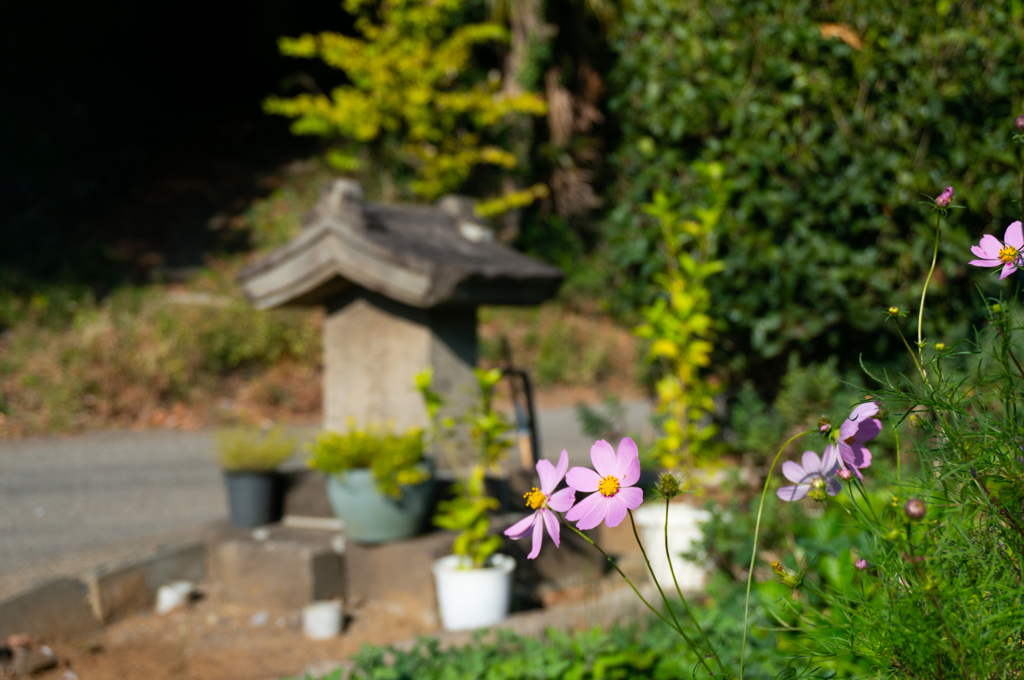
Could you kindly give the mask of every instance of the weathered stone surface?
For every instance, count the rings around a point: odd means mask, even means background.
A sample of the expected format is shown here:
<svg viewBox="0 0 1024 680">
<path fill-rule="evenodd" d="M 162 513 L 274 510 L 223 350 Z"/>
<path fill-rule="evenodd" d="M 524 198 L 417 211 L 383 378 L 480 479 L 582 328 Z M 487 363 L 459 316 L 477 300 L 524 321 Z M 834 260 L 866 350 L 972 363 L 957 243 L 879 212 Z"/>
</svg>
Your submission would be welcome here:
<svg viewBox="0 0 1024 680">
<path fill-rule="evenodd" d="M 359 426 L 389 422 L 400 430 L 427 425 L 427 416 L 421 397 L 414 388 L 413 377 L 426 366 L 433 366 L 435 387 L 449 398 L 447 409 L 452 414 L 462 413 L 473 398 L 475 379 L 473 373 L 477 358 L 476 313 L 475 308 L 437 309 L 420 309 L 397 303 L 382 296 L 358 289 L 330 301 L 324 327 L 324 428 L 334 430 L 348 430 L 348 419 L 353 418 Z"/>
<path fill-rule="evenodd" d="M 338 180 L 329 186 L 307 219 L 302 234 L 286 246 L 242 272 L 239 278 L 245 293 L 256 306 L 265 308 L 288 304 L 320 304 L 353 286 L 374 292 L 412 307 L 429 308 L 442 305 L 475 306 L 486 304 L 536 304 L 553 296 L 561 282 L 562 271 L 523 255 L 486 237 L 487 228 L 470 215 L 463 202 L 452 196 L 438 207 L 363 203 L 361 187 L 350 180 Z"/>
<path fill-rule="evenodd" d="M 283 609 L 300 609 L 313 601 L 332 599 L 344 596 L 344 558 L 331 547 L 331 539 L 335 536 L 331 532 L 274 527 L 266 540 L 257 541 L 248 533 L 224 531 L 210 538 L 211 576 L 223 586 L 222 595 L 227 601 Z"/>
<path fill-rule="evenodd" d="M 60 578 L 38 586 L 0 603 L 0 639 L 5 639 L 10 635 L 25 633 L 44 637 L 51 640 L 93 634 L 100 630 L 99 622 L 95 618 L 87 600 L 85 586 L 79 581 L 69 578 Z"/>
<path fill-rule="evenodd" d="M 364 546 L 353 542 L 346 545 L 347 597 L 355 599 L 386 600 L 398 598 L 419 608 L 421 614 L 432 616 L 437 607 L 434 582 L 431 566 L 434 560 L 449 554 L 456 534 L 450 532 L 435 532 L 408 539 Z"/>
<path fill-rule="evenodd" d="M 155 602 L 157 589 L 162 585 L 171 581 L 202 581 L 206 575 L 206 546 L 202 543 L 190 543 L 184 545 L 165 548 L 147 557 L 99 567 L 83 575 L 87 588 L 91 605 L 96 618 L 105 623 L 135 612 L 151 608 Z"/>
</svg>

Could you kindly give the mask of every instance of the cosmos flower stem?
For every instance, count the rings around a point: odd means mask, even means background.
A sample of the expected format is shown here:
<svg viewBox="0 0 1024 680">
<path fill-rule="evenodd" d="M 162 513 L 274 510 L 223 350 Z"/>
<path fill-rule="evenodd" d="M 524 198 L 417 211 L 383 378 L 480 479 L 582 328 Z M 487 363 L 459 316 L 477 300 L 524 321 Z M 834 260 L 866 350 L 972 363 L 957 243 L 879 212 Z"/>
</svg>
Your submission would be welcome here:
<svg viewBox="0 0 1024 680">
<path fill-rule="evenodd" d="M 707 653 L 715 659 L 723 674 L 727 676 L 727 672 L 722 662 L 720 657 L 697 619 L 693 614 L 687 601 L 682 592 L 675 574 L 674 568 L 669 549 L 668 535 L 669 517 L 670 499 L 666 497 L 665 502 L 666 507 L 665 514 L 664 540 L 666 555 L 668 560 L 669 568 L 677 593 L 689 617 L 693 622 L 707 647 Z"/>
<path fill-rule="evenodd" d="M 757 551 L 757 545 L 764 504 L 773 472 L 783 453 L 790 444 L 801 437 L 812 434 L 818 430 L 808 430 L 795 435 L 785 442 L 775 456 L 767 476 L 760 501 L 756 520 L 751 559 L 747 582 L 745 601 L 743 627 L 743 637 L 740 658 L 739 680 L 743 680 L 743 676 L 745 661 L 745 651 L 748 632 L 749 610 L 749 602 Z"/>
<path fill-rule="evenodd" d="M 931 386 L 926 374 L 918 358 L 918 355 L 913 351 L 901 330 L 898 323 L 894 323 L 894 324 L 899 335 L 903 341 L 914 362 L 926 385 L 930 388 Z"/>
<path fill-rule="evenodd" d="M 892 427 L 895 439 L 895 443 L 897 467 L 897 478 L 898 484 L 902 484 L 901 475 L 901 456 L 898 431 L 895 420 L 889 420 Z"/>
<path fill-rule="evenodd" d="M 639 536 L 631 510 L 627 510 L 635 538 L 653 581 L 663 601 L 666 610 L 673 621 L 675 630 L 680 634 L 691 648 L 697 653 L 703 664 L 714 677 L 714 673 L 708 665 L 705 658 L 706 653 L 698 647 L 694 641 L 683 631 L 657 578 L 651 565 L 642 541 Z"/>
<path fill-rule="evenodd" d="M 922 337 L 923 313 L 927 291 L 936 265 L 941 231 L 941 212 L 936 211 L 936 234 L 932 260 L 930 269 L 923 288 L 919 312 L 918 329 L 918 357 L 921 361 L 923 340 Z"/>
<path fill-rule="evenodd" d="M 574 526 L 567 521 L 563 517 L 559 516 L 560 521 L 567 527 L 604 555 L 608 562 L 625 581 L 645 606 L 667 625 L 681 635 L 695 653 L 701 658 L 701 662 L 713 678 L 715 674 L 708 665 L 701 650 L 687 635 L 678 624 L 668 620 L 663 614 L 646 600 L 626 574 L 622 571 L 611 557 L 595 542 Z"/>
</svg>

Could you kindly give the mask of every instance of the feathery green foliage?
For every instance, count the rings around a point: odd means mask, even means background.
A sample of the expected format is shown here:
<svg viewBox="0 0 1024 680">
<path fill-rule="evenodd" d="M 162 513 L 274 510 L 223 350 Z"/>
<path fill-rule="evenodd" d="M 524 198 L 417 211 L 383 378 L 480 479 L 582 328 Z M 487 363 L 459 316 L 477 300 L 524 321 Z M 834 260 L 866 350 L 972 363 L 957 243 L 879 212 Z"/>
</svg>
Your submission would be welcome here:
<svg viewBox="0 0 1024 680">
<path fill-rule="evenodd" d="M 328 163 L 345 172 L 355 172 L 368 161 L 375 171 L 391 173 L 416 196 L 430 200 L 459 189 L 480 165 L 508 171 L 516 167 L 517 157 L 504 148 L 499 138 L 516 115 L 543 115 L 546 110 L 543 98 L 531 93 L 512 94 L 502 90 L 501 78 L 496 70 L 485 76 L 472 61 L 474 48 L 506 42 L 508 32 L 495 22 L 472 22 L 461 0 L 389 0 L 380 4 L 366 0 L 345 0 L 344 9 L 355 17 L 360 38 L 329 32 L 279 40 L 283 55 L 318 60 L 344 72 L 347 82 L 326 92 L 306 93 L 288 98 L 269 96 L 264 103 L 266 112 L 293 118 L 292 132 L 341 140 L 341 146 L 327 156 Z"/>
</svg>

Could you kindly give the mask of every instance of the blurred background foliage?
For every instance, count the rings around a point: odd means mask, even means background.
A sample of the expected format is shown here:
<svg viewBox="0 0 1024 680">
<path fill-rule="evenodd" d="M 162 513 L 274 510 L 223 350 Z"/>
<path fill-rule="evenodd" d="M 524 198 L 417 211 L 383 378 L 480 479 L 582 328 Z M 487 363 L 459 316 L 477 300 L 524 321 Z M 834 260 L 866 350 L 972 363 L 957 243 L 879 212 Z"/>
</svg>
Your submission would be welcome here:
<svg viewBox="0 0 1024 680">
<path fill-rule="evenodd" d="M 928 261 L 931 220 L 925 201 L 952 183 L 958 209 L 946 225 L 924 335 L 950 346 L 979 318 L 975 282 L 987 291 L 990 279 L 965 265 L 968 245 L 1019 216 L 1019 155 L 1008 142 L 1021 105 L 1024 12 L 1021 3 L 810 1 L 476 0 L 440 3 L 431 22 L 414 13 L 388 24 L 385 2 L 234 0 L 216 8 L 188 1 L 148 35 L 131 30 L 131 5 L 50 18 L 54 47 L 29 69 L 14 69 L 41 8 L 19 7 L 5 20 L 0 93 L 13 104 L 0 112 L 0 123 L 22 133 L 0 140 L 0 217 L 6 238 L 0 259 L 0 411 L 29 430 L 74 426 L 90 410 L 85 397 L 115 404 L 116 394 L 78 387 L 69 376 L 85 376 L 83 318 L 105 318 L 109 345 L 138 342 L 146 369 L 116 369 L 150 392 L 153 410 L 192 400 L 244 399 L 224 381 L 265 381 L 263 402 L 316 403 L 270 374 L 316 375 L 315 343 L 288 339 L 318 335 L 317 317 L 290 318 L 291 334 L 275 331 L 278 317 L 247 310 L 231 280 L 243 264 L 292 238 L 324 182 L 348 167 L 376 197 L 393 201 L 457 190 L 483 198 L 536 192 L 493 220 L 501 239 L 567 270 L 561 300 L 540 312 L 493 310 L 483 315 L 483 359 L 494 362 L 502 336 L 513 341 L 513 356 L 546 385 L 599 385 L 627 395 L 637 388 L 653 391 L 664 369 L 644 361 L 657 337 L 634 341 L 624 337 L 661 298 L 658 280 L 670 270 L 659 220 L 644 209 L 660 191 L 687 220 L 707 199 L 698 168 L 718 163 L 731 191 L 715 226 L 709 259 L 724 262 L 724 271 L 708 278 L 711 355 L 698 374 L 721 388 L 710 413 L 722 442 L 737 451 L 757 451 L 775 436 L 830 411 L 840 416 L 864 381 L 859 363 L 901 367 L 895 334 L 881 328 L 888 305 L 913 309 Z M 543 114 L 502 118 L 482 132 L 470 116 L 428 116 L 430 134 L 442 142 L 467 134 L 502 151 L 506 163 L 480 171 L 430 174 L 420 191 L 422 160 L 407 147 L 416 117 L 401 117 L 411 99 L 385 101 L 374 70 L 412 44 L 426 48 L 406 64 L 401 89 L 435 97 L 471 93 L 543 103 Z M 380 135 L 339 138 L 334 92 L 360 94 L 380 115 Z M 159 321 L 168 292 L 198 308 L 196 323 Z M 460 45 L 457 79 L 426 56 L 472 32 Z M 296 117 L 302 132 L 329 132 L 330 140 L 290 133 L 287 117 L 265 115 L 264 104 Z M 372 64 L 359 47 L 390 34 L 390 51 Z M 176 332 L 174 369 L 154 349 Z M 212 306 L 182 293 L 224 297 Z M 39 418 L 40 403 L 67 417 Z M 32 366 L 61 366 L 60 379 Z"/>
</svg>

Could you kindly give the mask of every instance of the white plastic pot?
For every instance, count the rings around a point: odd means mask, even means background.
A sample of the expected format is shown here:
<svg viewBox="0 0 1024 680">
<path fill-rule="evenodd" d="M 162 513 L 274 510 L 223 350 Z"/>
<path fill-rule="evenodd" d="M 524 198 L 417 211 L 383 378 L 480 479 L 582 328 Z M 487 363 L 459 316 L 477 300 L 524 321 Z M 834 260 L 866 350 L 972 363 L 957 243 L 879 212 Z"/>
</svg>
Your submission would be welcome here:
<svg viewBox="0 0 1024 680">
<path fill-rule="evenodd" d="M 633 513 L 640 528 L 645 550 L 656 578 L 666 592 L 674 591 L 672 568 L 680 587 L 684 592 L 701 590 L 705 584 L 705 566 L 683 559 L 680 555 L 689 551 L 704 538 L 699 524 L 710 519 L 709 512 L 683 503 L 670 503 L 668 518 L 668 555 L 665 548 L 666 511 L 664 501 L 657 503 L 646 503 Z"/>
<path fill-rule="evenodd" d="M 448 631 L 466 630 L 484 627 L 500 622 L 508 616 L 511 600 L 513 574 L 516 564 L 514 558 L 501 554 L 491 556 L 490 566 L 482 568 L 462 568 L 463 557 L 451 555 L 436 560 L 432 565 L 443 628 Z"/>
</svg>

